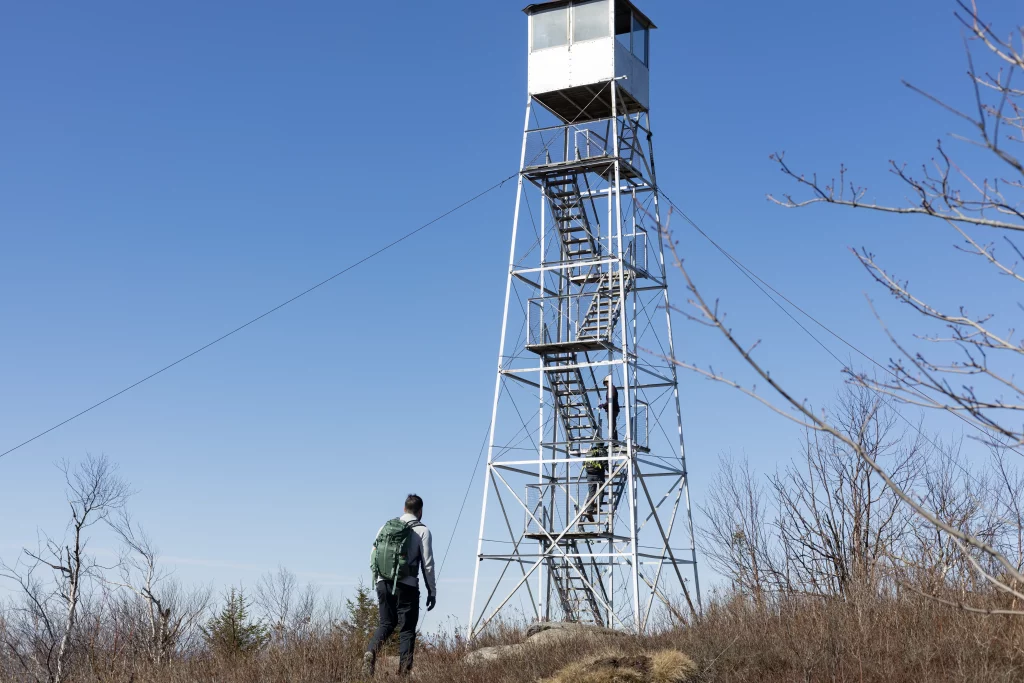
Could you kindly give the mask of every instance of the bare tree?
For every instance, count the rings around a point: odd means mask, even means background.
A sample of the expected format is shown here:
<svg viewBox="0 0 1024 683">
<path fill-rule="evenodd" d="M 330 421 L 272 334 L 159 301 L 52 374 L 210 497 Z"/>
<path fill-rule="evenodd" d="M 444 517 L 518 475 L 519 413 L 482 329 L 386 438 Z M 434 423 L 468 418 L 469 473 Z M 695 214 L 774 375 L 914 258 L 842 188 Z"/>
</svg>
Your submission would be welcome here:
<svg viewBox="0 0 1024 683">
<path fill-rule="evenodd" d="M 993 531 L 992 518 L 985 504 L 992 494 L 991 480 L 984 471 L 977 472 L 958 447 L 941 450 L 932 455 L 922 478 L 922 485 L 917 493 L 918 500 L 944 522 L 990 544 L 996 540 Z M 904 547 L 899 557 L 900 582 L 903 587 L 933 595 L 948 589 L 962 599 L 978 587 L 977 576 L 962 544 L 933 526 L 924 524 L 915 527 L 912 539 Z M 975 559 L 984 557 L 975 553 Z"/>
<path fill-rule="evenodd" d="M 956 248 L 967 256 L 979 257 L 1012 285 L 1024 283 L 1016 261 L 1023 256 L 1012 238 L 1004 235 L 998 242 L 973 236 L 969 229 L 979 227 L 1013 232 L 1024 231 L 1024 166 L 1012 149 L 1024 141 L 1024 90 L 1014 82 L 1024 64 L 1020 28 L 1015 45 L 1013 35 L 1003 40 L 979 17 L 976 4 L 957 0 L 959 20 L 992 61 L 992 69 L 977 69 L 969 48 L 967 77 L 973 93 L 974 113 L 966 113 L 905 82 L 907 86 L 952 113 L 974 133 L 971 137 L 952 135 L 956 139 L 991 152 L 992 165 L 972 173 L 954 159 L 939 140 L 936 156 L 915 175 L 904 165 L 890 160 L 891 172 L 912 191 L 915 204 L 900 206 L 866 201 L 867 190 L 846 181 L 846 169 L 841 167 L 838 180 L 821 184 L 815 174 L 809 178 L 792 170 L 780 154 L 773 155 L 781 171 L 811 193 L 805 200 L 786 194 L 781 200 L 769 195 L 769 199 L 785 207 L 796 208 L 821 203 L 892 213 L 921 215 L 943 221 L 962 242 Z M 972 313 L 966 305 L 949 311 L 915 292 L 865 248 L 852 251 L 873 279 L 932 327 L 918 335 L 933 347 L 933 352 L 915 351 L 890 334 L 901 356 L 891 361 L 887 372 L 878 378 L 847 369 L 853 380 L 904 403 L 953 413 L 977 429 L 979 436 L 998 448 L 1024 446 L 1021 413 L 1024 409 L 1024 393 L 1013 371 L 1024 352 L 1024 343 L 1014 340 L 1014 329 L 997 329 L 993 315 Z"/>
<path fill-rule="evenodd" d="M 1024 587 L 1024 576 L 1016 565 L 998 548 L 983 538 L 956 527 L 916 498 L 913 491 L 905 489 L 886 469 L 881 466 L 872 452 L 846 433 L 825 414 L 819 414 L 807 403 L 797 399 L 774 377 L 755 360 L 752 354 L 756 345 L 743 345 L 730 328 L 726 326 L 717 305 L 709 305 L 676 253 L 676 264 L 686 280 L 688 289 L 692 296 L 689 303 L 696 308 L 697 314 L 683 313 L 691 319 L 714 328 L 724 337 L 728 344 L 770 388 L 774 395 L 795 412 L 785 410 L 770 399 L 757 393 L 756 388 L 747 388 L 717 372 L 685 361 L 674 361 L 678 365 L 710 379 L 733 387 L 807 429 L 820 432 L 843 444 L 859 457 L 882 481 L 902 504 L 906 505 L 951 540 L 991 584 L 1019 599 L 1024 599 L 1019 587 Z M 986 563 L 994 563 L 1003 575 L 999 578 L 975 559 L 979 554 Z M 872 412 L 880 410 L 886 405 L 885 397 L 877 395 L 871 406 Z M 1024 611 L 981 609 L 986 612 L 1010 612 L 1024 616 Z M 962 605 L 967 609 L 973 609 L 968 605 Z"/>
<path fill-rule="evenodd" d="M 913 189 L 918 204 L 902 207 L 866 202 L 866 189 L 847 184 L 843 168 L 837 181 L 824 184 L 791 170 L 781 154 L 773 155 L 783 172 L 812 194 L 807 199 L 768 197 L 790 209 L 820 203 L 874 210 L 888 213 L 923 215 L 943 221 L 965 242 L 960 251 L 981 258 L 1015 284 L 1024 282 L 1015 265 L 998 256 L 994 245 L 969 235 L 970 227 L 1015 231 L 1024 229 L 1024 214 L 1019 209 L 1019 193 L 1024 187 L 1024 166 L 1009 149 L 1024 141 L 1024 118 L 1019 107 L 1024 91 L 1014 86 L 1015 71 L 1024 66 L 1024 51 L 1019 45 L 1024 32 L 1017 30 L 1017 41 L 1001 38 L 979 18 L 976 5 L 957 0 L 958 18 L 995 64 L 992 70 L 977 70 L 968 48 L 968 73 L 977 113 L 968 115 L 907 84 L 972 126 L 973 139 L 956 136 L 992 153 L 996 166 L 979 174 L 970 174 L 951 158 L 940 142 L 938 158 L 917 177 L 893 162 L 892 173 Z M 862 248 L 853 252 L 874 280 L 929 324 L 938 323 L 940 331 L 926 331 L 917 337 L 937 349 L 949 349 L 954 355 L 936 360 L 889 335 L 900 354 L 878 377 L 849 367 L 843 370 L 849 381 L 873 392 L 873 410 L 882 410 L 890 401 L 943 411 L 956 416 L 976 430 L 972 435 L 996 449 L 1014 449 L 1024 444 L 1019 411 L 1024 411 L 1024 395 L 1014 375 L 1015 363 L 1024 352 L 1024 344 L 1013 341 L 1013 331 L 1001 332 L 992 327 L 992 316 L 970 314 L 965 306 L 951 313 L 910 292 L 908 285 L 880 266 L 874 255 Z M 982 515 L 966 509 L 958 516 L 938 499 L 922 499 L 881 464 L 875 454 L 827 415 L 820 414 L 791 392 L 753 357 L 756 344 L 744 344 L 724 322 L 724 314 L 697 287 L 669 239 L 676 262 L 691 294 L 689 318 L 714 329 L 770 389 L 768 398 L 714 371 L 688 362 L 679 364 L 706 377 L 738 389 L 783 416 L 839 442 L 856 454 L 905 506 L 914 511 L 984 582 L 1013 599 L 1009 609 L 976 608 L 964 600 L 955 602 L 966 609 L 1024 615 L 1017 607 L 1024 598 L 1024 576 L 1019 559 L 1012 556 L 1005 541 L 1007 525 L 973 524 Z M 1023 255 L 1009 238 L 1005 239 L 1015 258 Z M 1012 513 L 1014 506 L 1007 506 L 1003 495 L 1002 511 Z M 1005 487 L 1014 491 L 1014 479 L 1006 479 Z M 957 503 L 971 500 L 956 494 Z"/>
<path fill-rule="evenodd" d="M 37 550 L 25 550 L 14 565 L 0 563 L 0 576 L 16 582 L 24 602 L 19 608 L 22 634 L 29 646 L 15 655 L 37 680 L 62 683 L 67 677 L 81 607 L 91 582 L 95 581 L 103 568 L 88 551 L 90 529 L 124 506 L 131 492 L 127 484 L 117 475 L 116 468 L 106 456 L 94 457 L 89 455 L 74 468 L 66 461 L 59 465 L 66 480 L 70 519 L 62 538 L 41 535 Z"/>
<path fill-rule="evenodd" d="M 778 578 L 782 573 L 776 560 L 777 547 L 770 535 L 771 519 L 765 487 L 758 479 L 746 458 L 740 461 L 730 455 L 720 457 L 718 473 L 709 484 L 710 495 L 706 504 L 700 507 L 707 522 L 701 526 L 700 543 L 702 553 L 717 571 L 729 579 L 734 589 L 754 596 L 756 600 L 777 587 Z"/>
<path fill-rule="evenodd" d="M 202 623 L 211 604 L 212 588 L 187 591 L 164 570 L 159 565 L 159 552 L 143 529 L 133 522 L 126 510 L 121 510 L 116 520 L 112 520 L 112 526 L 122 540 L 124 548 L 119 565 L 121 579 L 107 582 L 128 592 L 130 597 L 118 605 L 127 622 L 143 625 L 136 633 L 145 633 L 138 647 L 151 662 L 157 665 L 166 664 L 177 649 L 188 646 L 198 640 Z"/>
<path fill-rule="evenodd" d="M 794 458 L 781 470 L 759 482 L 747 464 L 724 458 L 710 488 L 709 502 L 701 508 L 709 522 L 702 530 L 705 540 L 702 549 L 718 570 L 731 578 L 735 588 L 760 600 L 764 592 L 846 597 L 863 588 L 877 593 L 887 589 L 889 562 L 914 535 L 914 518 L 853 449 L 840 440 L 811 429 L 804 436 L 800 455 Z M 836 406 L 827 413 L 845 435 L 885 465 L 903 488 L 915 488 L 930 450 L 926 440 L 897 429 L 895 414 L 887 410 L 876 411 L 869 391 L 850 388 L 843 392 Z"/>
<path fill-rule="evenodd" d="M 1010 462 L 1004 449 L 994 449 L 992 453 L 992 470 L 996 519 L 1005 532 L 998 534 L 1005 544 L 1003 552 L 1012 559 L 1018 572 L 1024 571 L 1024 472 L 1018 464 Z"/>
<path fill-rule="evenodd" d="M 296 576 L 281 565 L 277 571 L 264 574 L 257 583 L 255 595 L 255 602 L 262 612 L 265 621 L 270 625 L 272 638 L 276 643 L 281 644 L 308 635 L 316 623 L 318 614 L 319 594 L 316 586 L 308 585 L 301 589 Z"/>
<path fill-rule="evenodd" d="M 890 410 L 877 408 L 869 391 L 850 389 L 841 394 L 837 407 L 825 413 L 846 440 L 813 429 L 805 435 L 803 458 L 771 478 L 780 510 L 778 525 L 787 565 L 787 580 L 801 589 L 820 594 L 848 596 L 851 590 L 862 588 L 877 590 L 885 579 L 884 565 L 895 549 L 901 547 L 912 526 L 909 513 L 858 453 L 867 453 L 877 462 L 883 463 L 893 480 L 904 490 L 913 490 L 929 451 L 928 444 L 919 432 L 912 434 L 897 429 L 896 417 Z M 850 448 L 845 440 L 856 442 L 857 448 Z"/>
</svg>

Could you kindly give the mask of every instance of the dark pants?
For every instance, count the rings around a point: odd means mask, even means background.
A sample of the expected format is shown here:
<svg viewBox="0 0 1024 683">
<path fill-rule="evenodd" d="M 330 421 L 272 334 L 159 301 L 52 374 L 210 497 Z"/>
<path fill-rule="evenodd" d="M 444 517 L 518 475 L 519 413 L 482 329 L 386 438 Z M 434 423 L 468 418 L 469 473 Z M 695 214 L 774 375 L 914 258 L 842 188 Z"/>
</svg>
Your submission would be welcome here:
<svg viewBox="0 0 1024 683">
<path fill-rule="evenodd" d="M 604 469 L 598 470 L 587 468 L 586 472 L 588 485 L 588 500 L 593 499 L 597 494 L 599 487 L 605 482 L 605 473 Z M 599 505 L 599 500 L 593 500 L 588 507 L 588 513 L 593 514 L 598 511 Z"/>
<path fill-rule="evenodd" d="M 399 632 L 400 673 L 407 673 L 412 669 L 419 608 L 419 588 L 399 583 L 397 587 L 397 595 L 391 591 L 392 587 L 388 582 L 379 581 L 376 588 L 379 605 L 379 625 L 367 650 L 377 655 L 385 642 L 397 628 Z"/>
</svg>

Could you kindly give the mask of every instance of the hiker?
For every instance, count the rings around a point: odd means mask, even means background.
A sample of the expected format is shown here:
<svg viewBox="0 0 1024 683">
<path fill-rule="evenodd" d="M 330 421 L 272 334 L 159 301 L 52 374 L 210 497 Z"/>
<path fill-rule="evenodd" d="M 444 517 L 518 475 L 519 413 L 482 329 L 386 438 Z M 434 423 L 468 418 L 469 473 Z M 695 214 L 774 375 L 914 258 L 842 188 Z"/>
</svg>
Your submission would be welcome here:
<svg viewBox="0 0 1024 683">
<path fill-rule="evenodd" d="M 420 595 L 418 577 L 421 569 L 428 593 L 426 603 L 427 611 L 432 610 L 436 603 L 436 591 L 431 533 L 422 523 L 423 499 L 411 493 L 406 499 L 402 516 L 387 522 L 378 533 L 371 554 L 371 572 L 375 583 L 379 606 L 379 625 L 364 655 L 363 675 L 373 677 L 377 655 L 385 642 L 397 628 L 399 632 L 399 675 L 410 674 L 413 664 Z"/>
<path fill-rule="evenodd" d="M 583 462 L 588 484 L 588 501 L 591 501 L 584 515 L 590 523 L 595 521 L 595 516 L 598 511 L 598 501 L 595 497 L 600 486 L 604 483 L 609 462 L 605 460 L 589 459 Z M 594 444 L 587 454 L 592 458 L 606 457 L 607 452 L 602 444 Z"/>
<path fill-rule="evenodd" d="M 611 431 L 610 439 L 613 441 L 618 441 L 617 432 L 617 421 L 620 408 L 618 400 L 617 390 L 613 383 L 613 378 L 610 374 L 605 377 L 606 391 L 605 403 L 599 404 L 598 408 L 601 410 L 608 410 L 610 405 L 610 412 L 609 419 Z"/>
</svg>

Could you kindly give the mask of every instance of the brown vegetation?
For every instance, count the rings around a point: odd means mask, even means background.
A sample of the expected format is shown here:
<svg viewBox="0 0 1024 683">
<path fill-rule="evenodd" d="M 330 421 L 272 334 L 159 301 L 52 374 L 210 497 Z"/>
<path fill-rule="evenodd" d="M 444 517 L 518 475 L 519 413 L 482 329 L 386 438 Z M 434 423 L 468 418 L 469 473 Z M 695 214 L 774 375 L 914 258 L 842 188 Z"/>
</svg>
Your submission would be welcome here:
<svg viewBox="0 0 1024 683">
<path fill-rule="evenodd" d="M 757 602 L 734 594 L 714 601 L 700 623 L 675 627 L 642 639 L 629 637 L 615 641 L 613 651 L 585 640 L 563 642 L 517 652 L 504 659 L 472 665 L 463 661 L 470 645 L 458 637 L 428 637 L 418 650 L 416 672 L 418 680 L 460 683 L 519 683 L 585 681 L 710 681 L 763 683 L 808 681 L 891 682 L 916 681 L 1011 682 L 1024 678 L 1024 625 L 1010 617 L 973 615 L 912 593 L 884 598 L 869 594 L 837 598 L 786 596 Z M 83 683 L 170 683 L 286 681 L 293 683 L 359 682 L 358 666 L 366 639 L 345 629 L 347 617 L 335 622 L 325 621 L 284 643 L 272 642 L 250 655 L 231 657 L 202 646 L 175 654 L 168 662 L 157 664 L 122 644 L 133 640 L 115 624 L 92 623 L 81 634 L 67 680 Z M 6 656 L 0 666 L 0 680 L 17 682 L 38 680 L 18 669 L 18 664 Z M 395 667 L 384 664 L 378 674 L 380 680 L 394 674 Z M 520 639 L 506 630 L 505 639 Z"/>
<path fill-rule="evenodd" d="M 563 668 L 553 677 L 546 679 L 541 683 L 684 683 L 694 677 L 697 672 L 696 664 L 686 655 L 676 650 L 660 650 L 649 655 L 643 654 L 624 654 L 617 652 L 611 652 L 574 662 Z"/>
</svg>

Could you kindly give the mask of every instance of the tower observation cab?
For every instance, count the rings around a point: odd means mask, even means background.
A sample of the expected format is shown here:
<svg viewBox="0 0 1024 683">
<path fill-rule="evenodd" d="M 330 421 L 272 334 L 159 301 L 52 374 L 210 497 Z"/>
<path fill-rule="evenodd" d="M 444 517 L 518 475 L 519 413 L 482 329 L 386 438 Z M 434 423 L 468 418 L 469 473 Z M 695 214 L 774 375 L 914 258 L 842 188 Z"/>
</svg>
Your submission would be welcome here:
<svg viewBox="0 0 1024 683">
<path fill-rule="evenodd" d="M 579 122 L 612 116 L 612 102 L 606 83 L 619 78 L 619 112 L 635 113 L 649 110 L 649 35 L 655 25 L 628 0 L 553 0 L 529 5 L 524 10 L 530 18 L 529 45 L 528 88 L 530 96 L 565 122 Z"/>
<path fill-rule="evenodd" d="M 554 0 L 528 5 L 528 99 L 497 370 L 470 621 L 471 637 L 507 614 L 525 614 L 537 621 L 581 622 L 641 632 L 665 615 L 701 609 L 662 229 L 650 123 L 650 37 L 654 24 L 630 0 Z"/>
</svg>

